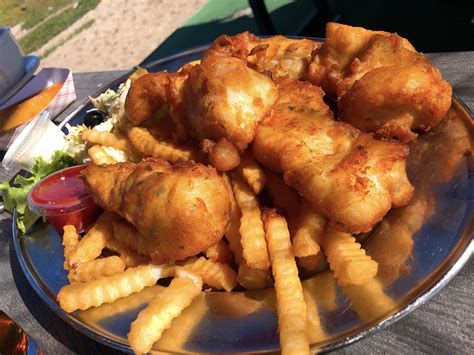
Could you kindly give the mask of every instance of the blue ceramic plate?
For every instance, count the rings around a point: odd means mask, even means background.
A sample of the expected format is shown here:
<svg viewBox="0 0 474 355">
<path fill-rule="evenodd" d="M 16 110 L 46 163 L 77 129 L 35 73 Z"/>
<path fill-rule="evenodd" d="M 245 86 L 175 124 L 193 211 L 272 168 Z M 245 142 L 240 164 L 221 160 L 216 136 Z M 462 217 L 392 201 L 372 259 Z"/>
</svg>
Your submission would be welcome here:
<svg viewBox="0 0 474 355">
<path fill-rule="evenodd" d="M 474 187 L 471 148 L 473 134 L 471 113 L 455 98 L 447 119 L 429 134 L 421 135 L 412 146 L 408 165 L 410 179 L 416 187 L 414 198 L 408 206 L 392 210 L 378 226 L 364 245 L 367 251 L 380 265 L 376 279 L 364 286 L 339 287 L 328 270 L 303 281 L 310 317 L 309 334 L 313 350 L 329 350 L 347 345 L 401 318 L 428 300 L 448 282 L 462 267 L 472 254 L 473 210 Z M 221 292 L 202 293 L 180 317 L 173 321 L 172 327 L 164 332 L 162 339 L 154 345 L 154 350 L 165 352 L 270 352 L 279 350 L 274 289 L 229 293 Z M 98 341 L 120 350 L 131 351 L 126 340 L 130 325 L 155 290 L 151 288 L 112 303 L 93 309 L 66 314 L 57 304 L 56 297 L 60 288 L 67 284 L 67 276 L 63 268 L 63 250 L 60 237 L 49 224 L 37 224 L 29 234 L 19 237 L 13 222 L 14 245 L 18 258 L 27 278 L 40 297 L 55 312 L 74 328 Z M 147 68 L 153 72 L 163 70 L 175 71 L 185 63 L 200 58 L 205 46 L 155 62 Z M 82 123 L 85 112 L 93 106 L 87 100 L 65 120 L 73 125 Z M 103 88 L 98 94 L 110 87 L 115 88 L 126 79 L 127 75 Z"/>
</svg>

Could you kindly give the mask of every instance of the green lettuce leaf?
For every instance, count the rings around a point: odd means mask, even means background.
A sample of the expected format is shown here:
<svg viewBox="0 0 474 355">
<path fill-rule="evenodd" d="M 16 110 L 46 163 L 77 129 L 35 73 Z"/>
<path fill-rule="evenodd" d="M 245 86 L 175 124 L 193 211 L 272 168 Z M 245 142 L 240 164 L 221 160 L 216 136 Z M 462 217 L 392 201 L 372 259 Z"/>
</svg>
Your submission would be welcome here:
<svg viewBox="0 0 474 355">
<path fill-rule="evenodd" d="M 17 211 L 17 227 L 24 234 L 27 229 L 33 225 L 40 216 L 34 213 L 29 209 L 27 200 L 28 194 L 32 187 L 43 178 L 55 172 L 65 168 L 77 165 L 74 159 L 62 151 L 56 151 L 50 163 L 45 162 L 43 158 L 37 158 L 35 164 L 32 169 L 32 175 L 27 177 L 19 175 L 13 180 L 13 185 L 7 180 L 0 184 L 0 189 L 3 194 L 3 198 L 4 208 L 11 213 L 15 208 Z"/>
</svg>

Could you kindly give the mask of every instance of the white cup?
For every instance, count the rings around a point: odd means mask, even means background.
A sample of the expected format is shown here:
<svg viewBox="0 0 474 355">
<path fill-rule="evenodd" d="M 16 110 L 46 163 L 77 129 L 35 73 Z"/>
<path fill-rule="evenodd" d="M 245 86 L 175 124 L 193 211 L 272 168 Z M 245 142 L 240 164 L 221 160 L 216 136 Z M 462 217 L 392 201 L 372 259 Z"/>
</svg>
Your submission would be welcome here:
<svg viewBox="0 0 474 355">
<path fill-rule="evenodd" d="M 9 27 L 0 27 L 0 98 L 4 95 L 25 75 L 24 56 L 22 51 L 12 34 Z"/>
</svg>

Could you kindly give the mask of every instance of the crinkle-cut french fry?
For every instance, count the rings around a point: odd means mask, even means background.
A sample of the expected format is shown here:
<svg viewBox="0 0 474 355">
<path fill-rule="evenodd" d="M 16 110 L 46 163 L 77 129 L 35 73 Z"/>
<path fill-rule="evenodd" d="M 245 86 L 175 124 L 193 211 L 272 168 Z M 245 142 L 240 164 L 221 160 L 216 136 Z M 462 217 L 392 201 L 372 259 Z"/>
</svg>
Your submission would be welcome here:
<svg viewBox="0 0 474 355">
<path fill-rule="evenodd" d="M 237 204 L 241 213 L 240 226 L 239 230 L 241 237 L 241 243 L 243 251 L 243 257 L 250 268 L 265 270 L 268 269 L 270 264 L 267 249 L 261 211 L 257 197 L 251 189 L 239 175 L 233 174 L 232 184 Z"/>
<path fill-rule="evenodd" d="M 310 291 L 303 286 L 303 293 L 304 299 L 307 309 L 307 331 L 308 337 L 310 344 L 315 344 L 313 343 L 319 342 L 327 338 L 326 332 L 324 330 L 320 321 L 319 312 L 316 299 Z"/>
<path fill-rule="evenodd" d="M 320 250 L 320 246 L 324 233 L 326 222 L 325 218 L 313 210 L 306 201 L 303 201 L 301 205 L 299 218 L 296 223 L 292 243 L 295 256 L 300 257 L 304 257 L 318 254 Z"/>
<path fill-rule="evenodd" d="M 360 319 L 364 322 L 374 321 L 384 316 L 396 308 L 396 304 L 393 299 L 383 293 L 383 288 L 381 283 L 377 278 L 373 278 L 363 285 L 348 285 L 341 288 L 344 294 L 349 298 L 351 305 L 350 307 L 357 313 Z"/>
<path fill-rule="evenodd" d="M 69 266 L 75 266 L 80 263 L 84 263 L 96 259 L 105 247 L 107 240 L 113 238 L 113 232 L 112 221 L 116 216 L 108 212 L 104 212 L 98 219 L 95 224 L 84 236 L 79 242 L 69 256 Z"/>
<path fill-rule="evenodd" d="M 192 302 L 191 305 L 184 310 L 181 315 L 174 319 L 170 327 L 164 331 L 160 339 L 156 345 L 159 348 L 172 350 L 175 349 L 183 349 L 188 339 L 192 336 L 194 331 L 198 326 L 203 317 L 209 311 L 209 306 L 205 295 L 202 291 Z"/>
<path fill-rule="evenodd" d="M 267 240 L 271 263 L 272 272 L 275 280 L 275 284 L 280 342 L 282 354 L 309 354 L 309 343 L 306 326 L 307 322 L 307 310 L 303 295 L 303 291 L 291 245 L 290 236 L 286 220 L 274 210 L 267 209 L 264 211 L 265 235 Z"/>
<path fill-rule="evenodd" d="M 253 269 L 248 266 L 245 261 L 239 265 L 237 279 L 240 285 L 247 289 L 251 290 L 264 289 L 267 285 L 270 279 L 270 270 L 263 270 Z"/>
<path fill-rule="evenodd" d="M 124 219 L 117 219 L 113 224 L 114 236 L 116 240 L 125 246 L 138 253 L 142 255 L 149 255 L 149 249 L 145 239 L 140 237 L 138 230 L 134 226 Z"/>
<path fill-rule="evenodd" d="M 81 313 L 84 318 L 96 322 L 116 315 L 122 313 L 130 311 L 137 308 L 142 305 L 147 303 L 151 300 L 156 297 L 158 293 L 162 292 L 165 288 L 164 286 L 154 285 L 145 288 L 141 291 L 119 299 L 111 303 L 104 304 L 98 307 L 93 307 L 86 310 Z"/>
<path fill-rule="evenodd" d="M 221 239 L 218 243 L 210 247 L 203 252 L 206 257 L 207 258 L 215 262 L 224 263 L 228 263 L 233 257 L 233 253 L 229 246 L 225 241 L 226 240 Z"/>
<path fill-rule="evenodd" d="M 140 312 L 136 320 L 132 322 L 130 332 L 128 335 L 129 344 L 136 353 L 146 353 L 150 351 L 154 343 L 159 340 L 164 330 L 170 327 L 173 320 L 181 314 L 192 302 L 200 293 L 202 288 L 202 282 L 195 282 L 200 281 L 198 276 L 193 279 L 185 277 L 175 277 L 171 282 L 169 286 L 155 298 L 149 302 L 148 306 Z"/>
<path fill-rule="evenodd" d="M 92 164 L 97 165 L 110 164 L 114 164 L 118 162 L 112 157 L 106 153 L 103 146 L 99 145 L 94 145 L 87 150 L 89 156 L 91 160 Z"/>
<path fill-rule="evenodd" d="M 234 270 L 229 265 L 216 262 L 209 260 L 204 257 L 197 258 L 193 257 L 185 261 L 183 267 L 200 276 L 205 284 L 217 289 L 223 289 L 229 292 L 237 285 L 237 276 Z"/>
<path fill-rule="evenodd" d="M 243 257 L 242 254 L 242 246 L 240 242 L 240 231 L 239 233 L 241 214 L 239 208 L 235 199 L 234 194 L 229 176 L 227 174 L 223 174 L 224 179 L 228 187 L 231 203 L 231 215 L 225 231 L 225 237 L 229 243 L 229 247 L 234 254 L 235 260 L 239 266 L 242 262 Z"/>
<path fill-rule="evenodd" d="M 93 307 L 112 302 L 118 299 L 140 291 L 145 287 L 154 285 L 163 276 L 166 266 L 159 266 L 150 264 L 128 269 L 125 271 L 116 275 L 86 282 L 77 282 L 73 284 L 64 286 L 60 291 L 57 297 L 60 307 L 64 310 L 69 313 L 78 309 L 83 310 Z"/>
<path fill-rule="evenodd" d="M 132 152 L 136 152 L 129 140 L 124 136 L 114 133 L 107 132 L 103 132 L 92 129 L 85 128 L 81 135 L 82 139 L 90 143 L 97 144 L 109 147 L 113 147 L 118 149 L 127 151 Z"/>
<path fill-rule="evenodd" d="M 298 258 L 297 259 L 297 265 L 301 268 L 309 272 L 316 272 L 324 270 L 328 266 L 325 255 L 324 254 L 322 250 L 316 255 L 314 255 Z"/>
<path fill-rule="evenodd" d="M 105 247 L 110 250 L 119 254 L 120 258 L 124 261 L 127 267 L 134 267 L 148 263 L 150 260 L 149 256 L 140 255 L 123 244 L 114 238 L 109 238 L 106 242 Z"/>
<path fill-rule="evenodd" d="M 311 272 L 318 272 L 323 270 L 327 268 L 328 264 L 325 256 L 322 250 L 316 255 L 313 255 L 304 257 L 296 258 L 298 267 L 306 271 Z"/>
<path fill-rule="evenodd" d="M 124 271 L 126 267 L 125 263 L 120 257 L 116 256 L 111 256 L 109 257 L 96 259 L 88 262 L 79 264 L 69 273 L 68 278 L 70 283 L 79 282 L 84 282 L 114 275 Z"/>
<path fill-rule="evenodd" d="M 291 236 L 292 238 L 294 234 L 293 231 L 297 223 L 299 216 L 300 205 L 298 193 L 287 185 L 286 185 L 281 176 L 266 170 L 267 182 L 266 186 L 275 206 L 284 211 L 290 228 Z"/>
<path fill-rule="evenodd" d="M 260 166 L 253 156 L 248 150 L 242 154 L 241 158 L 241 162 L 238 167 L 238 171 L 242 177 L 257 195 L 262 191 L 265 186 L 267 179 L 264 170 Z"/>
<path fill-rule="evenodd" d="M 340 286 L 353 285 L 362 285 L 366 283 L 377 274 L 378 264 L 369 256 L 364 251 L 354 237 L 347 233 L 339 231 L 331 226 L 328 226 L 323 239 L 323 248 L 330 267 Z"/>
<path fill-rule="evenodd" d="M 241 239 L 239 230 L 240 224 L 241 214 L 234 197 L 230 180 L 227 174 L 224 174 L 224 178 L 229 187 L 230 190 L 232 210 L 231 217 L 226 230 L 225 236 L 228 242 L 230 248 L 234 254 L 235 260 L 238 266 L 238 274 L 237 279 L 240 285 L 247 289 L 262 289 L 266 287 L 267 283 L 270 278 L 270 274 L 269 270 L 262 270 L 252 269 L 248 266 L 243 258 L 243 252 L 240 240 Z"/>
<path fill-rule="evenodd" d="M 69 258 L 71 254 L 71 253 L 79 242 L 79 235 L 76 230 L 75 226 L 71 225 L 66 225 L 63 229 L 64 233 L 63 234 L 63 240 L 62 244 L 64 247 L 64 267 L 65 271 L 70 269 Z"/>
<path fill-rule="evenodd" d="M 146 128 L 138 127 L 132 127 L 128 133 L 129 138 L 136 150 L 146 157 L 153 157 L 167 160 L 174 163 L 192 160 L 197 160 L 197 153 L 192 148 L 177 146 L 171 143 L 159 141 L 154 137 L 151 134 Z"/>
</svg>

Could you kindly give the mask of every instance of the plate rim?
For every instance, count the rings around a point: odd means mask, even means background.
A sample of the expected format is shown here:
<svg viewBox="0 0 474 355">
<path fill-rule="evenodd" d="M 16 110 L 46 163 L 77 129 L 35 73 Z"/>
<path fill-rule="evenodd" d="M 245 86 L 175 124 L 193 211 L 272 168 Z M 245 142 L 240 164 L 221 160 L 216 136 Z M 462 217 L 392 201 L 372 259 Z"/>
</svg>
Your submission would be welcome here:
<svg viewBox="0 0 474 355">
<path fill-rule="evenodd" d="M 450 282 L 453 278 L 464 266 L 474 253 L 474 241 L 472 237 L 472 231 L 474 227 L 474 221 L 472 217 L 474 211 L 472 207 L 473 202 L 471 199 L 468 203 L 461 225 L 465 226 L 459 241 L 468 238 L 467 233 L 471 232 L 471 240 L 466 242 L 464 246 L 454 249 L 455 255 L 450 255 L 444 262 L 450 259 L 454 262 L 450 265 L 442 265 L 442 272 L 437 274 L 441 276 L 427 281 L 424 290 L 420 291 L 419 296 L 406 303 L 397 311 L 384 319 L 375 321 L 365 329 L 360 331 L 354 330 L 355 334 L 349 335 L 335 342 L 319 346 L 309 344 L 311 349 L 324 352 L 331 351 L 350 345 L 396 322 L 415 310 L 434 296 Z M 14 210 L 12 221 L 12 233 L 14 249 L 21 268 L 28 281 L 39 297 L 47 304 L 50 309 L 64 321 L 78 331 L 92 339 L 118 350 L 131 352 L 130 346 L 124 342 L 113 339 L 94 330 L 61 309 L 57 303 L 48 295 L 34 276 L 35 272 L 31 270 L 26 259 L 23 254 L 21 244 L 16 225 L 16 210 Z M 159 59 L 142 67 L 147 69 L 184 56 L 201 53 L 211 45 L 205 44 Z M 136 66 L 119 77 L 105 84 L 90 96 L 94 97 L 102 93 L 109 88 L 118 85 L 126 80 L 137 67 Z M 57 125 L 61 129 L 92 101 L 87 97 Z M 458 95 L 452 94 L 453 107 L 457 104 L 460 109 L 464 111 L 464 116 L 468 116 L 474 121 L 473 112 Z M 320 38 L 286 36 L 290 38 L 307 38 L 318 41 L 325 40 Z M 273 349 L 259 352 L 266 353 L 273 352 Z M 184 354 L 181 352 L 172 352 L 176 354 Z M 162 352 L 154 350 L 157 354 Z"/>
</svg>

